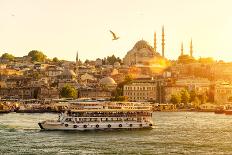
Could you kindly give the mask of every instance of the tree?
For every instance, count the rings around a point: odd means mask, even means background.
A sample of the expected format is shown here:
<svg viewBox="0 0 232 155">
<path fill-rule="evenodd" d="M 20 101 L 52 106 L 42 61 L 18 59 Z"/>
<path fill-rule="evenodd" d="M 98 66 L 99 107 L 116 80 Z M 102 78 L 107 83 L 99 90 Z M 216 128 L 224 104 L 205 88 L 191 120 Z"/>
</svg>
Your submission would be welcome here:
<svg viewBox="0 0 232 155">
<path fill-rule="evenodd" d="M 193 102 L 194 101 L 197 95 L 195 90 L 191 90 L 190 93 L 190 100 L 188 101 Z"/>
<path fill-rule="evenodd" d="M 214 63 L 216 61 L 211 57 L 208 57 L 204 58 L 199 58 L 198 61 L 200 63 L 207 64 Z"/>
<path fill-rule="evenodd" d="M 84 63 L 86 64 L 90 63 L 90 60 L 86 59 Z"/>
<path fill-rule="evenodd" d="M 69 85 L 65 85 L 60 91 L 60 95 L 63 97 L 68 98 L 76 98 L 77 96 L 77 91 L 74 87 Z"/>
<path fill-rule="evenodd" d="M 60 62 L 58 61 L 60 60 L 56 57 L 54 57 L 52 61 L 56 63 Z"/>
<path fill-rule="evenodd" d="M 206 103 L 206 102 L 208 99 L 208 97 L 206 93 L 202 93 L 202 94 L 198 96 L 199 99 L 201 103 L 202 104 Z"/>
<path fill-rule="evenodd" d="M 4 59 L 6 59 L 10 61 L 14 60 L 15 57 L 11 54 L 7 53 L 3 53 L 5 54 L 2 54 L 1 58 Z"/>
<path fill-rule="evenodd" d="M 181 95 L 179 94 L 172 94 L 171 97 L 170 102 L 174 104 L 179 104 L 181 101 Z"/>
<path fill-rule="evenodd" d="M 188 103 L 190 99 L 190 95 L 188 91 L 185 89 L 186 90 L 182 90 L 180 94 L 181 94 L 181 102 L 185 104 L 187 104 Z"/>
<path fill-rule="evenodd" d="M 125 76 L 124 81 L 118 84 L 115 91 L 112 93 L 112 96 L 114 96 L 114 100 L 121 101 L 118 99 L 123 97 L 123 89 L 124 85 L 125 85 L 131 82 L 133 78 L 132 77 L 132 76 L 128 74 L 128 75 Z M 127 100 L 126 97 L 125 99 Z"/>
<path fill-rule="evenodd" d="M 33 50 L 29 52 L 28 55 L 29 56 L 32 58 L 32 61 L 43 62 L 45 61 L 47 56 L 43 54 L 44 53 L 36 50 Z"/>
<path fill-rule="evenodd" d="M 129 74 L 127 75 L 126 75 L 124 79 L 124 83 L 127 84 L 133 80 L 133 76 Z"/>
<path fill-rule="evenodd" d="M 30 74 L 29 73 L 29 77 L 32 77 L 34 79 L 39 79 L 44 76 L 38 72 L 34 72 Z"/>
<path fill-rule="evenodd" d="M 117 60 L 117 59 L 113 54 L 112 56 L 108 56 L 107 59 L 108 63 L 111 65 L 113 65 Z"/>
<path fill-rule="evenodd" d="M 109 65 L 114 65 L 115 62 L 117 62 L 121 63 L 122 61 L 118 56 L 116 59 L 115 55 L 111 55 L 113 56 L 107 56 L 107 58 L 102 59 L 102 64 L 104 65 L 111 64 Z"/>
<path fill-rule="evenodd" d="M 199 108 L 200 104 L 200 101 L 198 97 L 195 97 L 194 102 L 193 100 L 193 104 L 195 108 Z"/>
</svg>

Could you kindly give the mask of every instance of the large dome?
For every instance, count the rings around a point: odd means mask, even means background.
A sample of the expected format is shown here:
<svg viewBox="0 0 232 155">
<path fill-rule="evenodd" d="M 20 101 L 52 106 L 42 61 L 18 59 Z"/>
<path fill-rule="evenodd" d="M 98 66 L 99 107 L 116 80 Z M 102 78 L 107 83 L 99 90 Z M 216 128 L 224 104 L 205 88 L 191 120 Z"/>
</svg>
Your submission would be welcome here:
<svg viewBox="0 0 232 155">
<path fill-rule="evenodd" d="M 148 42 L 144 40 L 142 40 L 138 41 L 134 46 L 133 49 L 139 50 L 144 48 L 152 50 L 153 49 L 152 46 L 150 46 Z"/>
<path fill-rule="evenodd" d="M 103 78 L 98 82 L 102 85 L 116 85 L 116 83 L 113 79 L 109 77 L 104 77 L 106 78 Z"/>
<path fill-rule="evenodd" d="M 148 42 L 144 40 L 137 41 L 133 48 L 129 51 L 127 53 L 123 60 L 124 64 L 129 66 L 137 64 L 148 64 L 152 61 L 157 60 L 155 59 L 160 58 L 160 54 L 158 52 L 154 51 L 154 49 Z"/>
</svg>

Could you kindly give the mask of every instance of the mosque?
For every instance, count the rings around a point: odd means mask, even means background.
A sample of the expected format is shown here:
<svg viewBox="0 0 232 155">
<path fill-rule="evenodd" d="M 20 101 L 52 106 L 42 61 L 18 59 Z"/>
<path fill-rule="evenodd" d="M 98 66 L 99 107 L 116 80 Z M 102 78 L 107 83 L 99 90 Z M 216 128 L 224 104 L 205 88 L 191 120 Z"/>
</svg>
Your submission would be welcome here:
<svg viewBox="0 0 232 155">
<path fill-rule="evenodd" d="M 130 71 L 128 71 L 132 74 L 137 75 L 153 75 L 162 74 L 165 70 L 170 64 L 170 63 L 165 57 L 165 40 L 164 27 L 162 27 L 162 37 L 161 44 L 162 48 L 161 55 L 158 51 L 157 53 L 156 37 L 156 33 L 154 33 L 154 46 L 149 45 L 149 43 L 144 40 L 141 40 L 137 42 L 131 50 L 127 52 L 126 56 L 124 57 L 123 62 L 126 66 L 129 66 Z"/>
<path fill-rule="evenodd" d="M 156 42 L 156 33 L 154 33 L 154 47 L 152 47 L 149 43 L 144 40 L 142 40 L 138 41 L 130 51 L 129 50 L 123 60 L 124 64 L 128 66 L 144 65 L 148 66 L 152 64 L 156 63 L 156 60 L 166 60 L 164 54 L 165 48 L 164 27 L 162 27 L 162 44 L 161 42 L 162 48 L 162 55 L 159 54 L 161 53 L 158 53 L 156 49 L 157 49 Z"/>
<path fill-rule="evenodd" d="M 192 40 L 191 38 L 190 45 L 189 56 L 188 54 L 184 54 L 183 41 L 181 44 L 181 53 L 179 57 L 178 58 L 178 63 L 184 63 L 184 64 L 188 63 L 192 63 L 196 61 L 193 56 L 193 45 Z"/>
</svg>

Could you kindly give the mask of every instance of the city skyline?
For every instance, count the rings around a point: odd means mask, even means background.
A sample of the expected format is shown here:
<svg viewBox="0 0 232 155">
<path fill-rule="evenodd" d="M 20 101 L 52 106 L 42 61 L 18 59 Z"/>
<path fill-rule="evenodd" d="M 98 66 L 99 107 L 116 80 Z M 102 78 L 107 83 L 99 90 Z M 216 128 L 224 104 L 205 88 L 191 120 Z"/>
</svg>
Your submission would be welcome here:
<svg viewBox="0 0 232 155">
<path fill-rule="evenodd" d="M 165 31 L 165 56 L 170 59 L 177 59 L 181 52 L 181 44 L 183 41 L 184 49 L 183 47 L 184 54 L 189 54 L 189 49 L 191 37 L 193 41 L 193 55 L 196 57 L 212 57 L 218 60 L 232 61 L 230 59 L 232 48 L 229 43 L 232 38 L 232 32 L 230 29 L 232 22 L 230 7 L 231 2 L 229 0 L 219 1 L 198 1 L 188 1 L 178 0 L 174 2 L 169 0 L 161 1 L 153 1 L 149 0 L 143 1 L 103 1 L 99 2 L 85 1 L 53 1 L 30 1 L 24 0 L 19 2 L 11 0 L 8 1 L 0 0 L 0 18 L 3 22 L 0 26 L 0 54 L 7 52 L 17 56 L 22 56 L 35 49 L 42 51 L 50 58 L 55 57 L 75 61 L 75 55 L 78 50 L 80 60 L 102 58 L 113 54 L 123 58 L 136 42 L 142 39 L 148 41 L 150 45 L 153 45 L 154 35 L 156 31 L 157 52 L 162 53 L 161 48 L 162 25 L 164 25 Z M 109 29 L 119 35 L 120 39 L 113 41 Z"/>
</svg>

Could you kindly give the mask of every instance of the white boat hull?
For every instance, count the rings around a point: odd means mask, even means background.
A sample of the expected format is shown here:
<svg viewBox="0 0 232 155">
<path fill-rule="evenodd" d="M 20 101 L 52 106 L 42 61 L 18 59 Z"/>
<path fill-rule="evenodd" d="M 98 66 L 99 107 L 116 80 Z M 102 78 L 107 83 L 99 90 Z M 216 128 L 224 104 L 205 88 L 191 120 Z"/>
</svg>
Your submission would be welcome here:
<svg viewBox="0 0 232 155">
<path fill-rule="evenodd" d="M 43 122 L 38 123 L 41 129 L 44 130 L 77 130 L 81 131 L 88 130 L 97 130 L 114 129 L 151 129 L 153 124 L 152 122 L 131 122 L 121 123 L 120 122 L 114 123 L 116 122 L 109 123 L 111 122 L 103 123 L 77 123 L 79 124 L 71 123 L 63 123 L 59 122 L 55 123 L 50 123 L 45 121 Z"/>
</svg>

